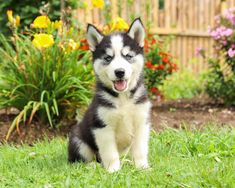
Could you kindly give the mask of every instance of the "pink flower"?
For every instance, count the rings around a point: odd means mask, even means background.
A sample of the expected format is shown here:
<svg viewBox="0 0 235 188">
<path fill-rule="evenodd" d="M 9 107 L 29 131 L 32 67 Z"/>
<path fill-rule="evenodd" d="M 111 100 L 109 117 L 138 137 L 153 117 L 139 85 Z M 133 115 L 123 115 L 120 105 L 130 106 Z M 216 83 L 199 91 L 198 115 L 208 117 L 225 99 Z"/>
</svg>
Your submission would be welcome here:
<svg viewBox="0 0 235 188">
<path fill-rule="evenodd" d="M 221 30 L 221 36 L 226 36 L 227 37 L 231 35 L 232 35 L 233 31 L 233 30 L 229 28 L 225 28 L 222 32 Z"/>
<path fill-rule="evenodd" d="M 221 43 L 223 46 L 226 46 L 228 42 L 226 40 L 222 40 Z"/>
<path fill-rule="evenodd" d="M 228 37 L 232 35 L 233 34 L 233 30 L 231 28 L 227 28 L 227 27 L 222 26 L 215 29 L 216 30 L 211 30 L 210 33 L 211 36 L 216 40 L 220 39 L 222 37 Z"/>
<path fill-rule="evenodd" d="M 228 9 L 230 12 L 235 12 L 235 7 L 232 7 Z"/>
<path fill-rule="evenodd" d="M 212 30 L 211 29 L 210 34 L 215 40 L 218 40 L 220 37 L 219 32 L 218 34 L 217 30 Z"/>
<path fill-rule="evenodd" d="M 235 25 L 235 12 L 234 14 L 235 10 L 235 7 L 234 7 L 227 9 L 224 15 L 224 17 L 228 20 L 229 20 L 232 25 Z"/>
<path fill-rule="evenodd" d="M 232 58 L 235 56 L 235 49 L 230 48 L 227 53 L 228 53 L 228 56 Z"/>
</svg>

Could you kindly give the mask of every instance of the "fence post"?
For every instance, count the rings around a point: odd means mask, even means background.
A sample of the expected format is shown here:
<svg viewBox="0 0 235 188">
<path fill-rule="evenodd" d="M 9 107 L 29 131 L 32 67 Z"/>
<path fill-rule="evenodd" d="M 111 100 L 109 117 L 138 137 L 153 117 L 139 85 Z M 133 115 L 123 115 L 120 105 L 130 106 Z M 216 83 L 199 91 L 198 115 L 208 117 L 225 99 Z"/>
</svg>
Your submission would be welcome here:
<svg viewBox="0 0 235 188">
<path fill-rule="evenodd" d="M 226 0 L 221 0 L 220 13 L 223 14 L 227 8 L 227 4 Z"/>
<path fill-rule="evenodd" d="M 151 1 L 154 3 L 152 4 L 153 10 L 152 17 L 153 21 L 152 26 L 158 27 L 159 25 L 158 13 L 159 11 L 159 2 L 160 1 L 156 0 Z"/>
<path fill-rule="evenodd" d="M 93 23 L 92 14 L 93 13 L 92 9 L 92 5 L 91 1 L 87 1 L 88 7 L 89 8 L 85 9 L 85 22 L 88 23 Z"/>
<path fill-rule="evenodd" d="M 117 0 L 113 0 L 109 1 L 111 2 L 111 11 L 112 19 L 116 18 L 118 14 L 118 10 L 117 9 L 118 7 Z"/>
</svg>

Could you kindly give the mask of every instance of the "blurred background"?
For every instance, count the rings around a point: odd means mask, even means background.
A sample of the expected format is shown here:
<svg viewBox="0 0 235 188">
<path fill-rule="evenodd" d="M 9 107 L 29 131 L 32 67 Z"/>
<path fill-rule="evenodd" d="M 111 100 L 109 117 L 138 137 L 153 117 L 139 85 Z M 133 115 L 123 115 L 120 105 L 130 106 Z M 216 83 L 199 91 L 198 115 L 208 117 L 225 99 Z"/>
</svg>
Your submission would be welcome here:
<svg viewBox="0 0 235 188">
<path fill-rule="evenodd" d="M 203 70 L 207 67 L 202 58 L 197 59 L 197 62 L 194 61 L 196 49 L 202 48 L 211 53 L 213 50 L 213 40 L 208 32 L 209 28 L 214 27 L 215 23 L 215 16 L 222 14 L 227 8 L 235 6 L 235 0 L 229 0 L 153 0 L 105 0 L 103 5 L 97 1 L 97 7 L 93 5 L 93 1 L 71 0 L 53 0 L 43 1 L 39 0 L 33 1 L 28 0 L 22 1 L 9 0 L 1 2 L 0 7 L 1 12 L 0 27 L 2 32 L 6 33 L 10 30 L 6 26 L 7 19 L 6 12 L 9 9 L 13 10 L 16 14 L 20 15 L 22 24 L 20 27 L 29 26 L 36 17 L 40 14 L 48 14 L 52 20 L 58 19 L 60 18 L 67 23 L 72 23 L 76 26 L 85 27 L 87 23 L 92 23 L 96 25 L 104 25 L 117 17 L 121 17 L 129 24 L 135 17 L 141 17 L 146 27 L 150 32 L 164 37 L 167 36 L 172 36 L 172 40 L 170 40 L 169 45 L 170 51 L 179 62 L 179 67 L 183 68 L 187 67 L 197 73 Z"/>
<path fill-rule="evenodd" d="M 209 29 L 215 26 L 215 16 L 222 14 L 227 8 L 235 6 L 235 0 L 155 0 L 129 0 L 123 1 L 113 0 L 107 1 L 108 10 L 96 9 L 85 9 L 78 8 L 77 13 L 77 18 L 82 24 L 91 23 L 99 25 L 105 24 L 110 19 L 116 18 L 118 15 L 129 23 L 134 19 L 132 18 L 140 17 L 148 29 L 153 33 L 164 37 L 167 36 L 173 36 L 173 37 L 169 44 L 170 51 L 179 62 L 180 68 L 189 68 L 198 73 L 206 68 L 208 66 L 203 62 L 202 57 L 198 62 L 194 63 L 196 49 L 201 47 L 211 53 L 213 50 L 213 40 L 210 35 Z M 93 7 L 87 0 L 88 7 Z M 110 14 L 107 20 L 107 14 Z"/>
</svg>

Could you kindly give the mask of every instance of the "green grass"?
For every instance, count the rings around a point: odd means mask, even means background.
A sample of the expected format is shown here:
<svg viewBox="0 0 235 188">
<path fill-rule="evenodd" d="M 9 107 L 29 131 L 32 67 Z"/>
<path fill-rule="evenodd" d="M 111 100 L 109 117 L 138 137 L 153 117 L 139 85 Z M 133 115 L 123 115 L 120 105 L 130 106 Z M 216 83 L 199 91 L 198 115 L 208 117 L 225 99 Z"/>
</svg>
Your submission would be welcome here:
<svg viewBox="0 0 235 188">
<path fill-rule="evenodd" d="M 202 131 L 196 130 L 191 131 L 167 129 L 160 133 L 156 133 L 152 132 L 150 142 L 150 154 L 149 156 L 151 168 L 147 170 L 137 170 L 127 158 L 122 159 L 122 168 L 119 172 L 111 174 L 107 173 L 100 165 L 94 162 L 89 164 L 78 163 L 71 165 L 67 163 L 67 142 L 65 139 L 57 138 L 51 141 L 46 141 L 38 142 L 32 147 L 26 145 L 17 147 L 6 145 L 0 146 L 0 187 L 103 187 L 185 187 L 235 187 L 235 130 L 231 128 L 207 128 Z"/>
</svg>

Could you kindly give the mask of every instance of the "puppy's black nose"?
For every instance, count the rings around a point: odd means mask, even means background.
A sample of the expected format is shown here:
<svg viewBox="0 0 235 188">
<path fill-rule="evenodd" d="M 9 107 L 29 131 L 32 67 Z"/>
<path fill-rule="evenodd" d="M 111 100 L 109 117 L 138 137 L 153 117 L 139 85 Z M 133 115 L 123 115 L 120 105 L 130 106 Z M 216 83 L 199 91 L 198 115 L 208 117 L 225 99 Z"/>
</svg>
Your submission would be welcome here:
<svg viewBox="0 0 235 188">
<path fill-rule="evenodd" d="M 116 69 L 115 72 L 116 77 L 121 79 L 122 78 L 123 78 L 125 74 L 125 70 L 122 68 L 118 68 L 120 69 Z"/>
</svg>

